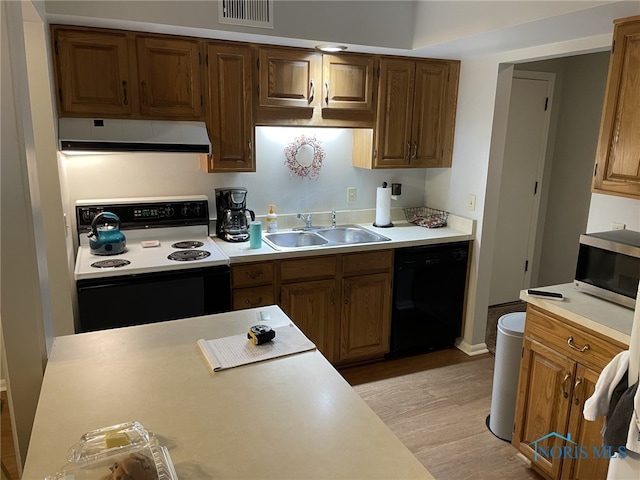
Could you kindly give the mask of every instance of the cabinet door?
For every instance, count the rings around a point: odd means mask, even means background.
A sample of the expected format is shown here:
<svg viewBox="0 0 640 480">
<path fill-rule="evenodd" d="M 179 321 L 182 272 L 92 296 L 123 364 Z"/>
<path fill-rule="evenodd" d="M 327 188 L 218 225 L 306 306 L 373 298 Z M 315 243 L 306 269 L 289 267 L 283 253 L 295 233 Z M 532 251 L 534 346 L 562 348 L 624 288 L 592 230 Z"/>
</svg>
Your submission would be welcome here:
<svg viewBox="0 0 640 480">
<path fill-rule="evenodd" d="M 559 478 L 562 458 L 547 458 L 539 453 L 554 447 L 561 447 L 565 444 L 562 437 L 566 436 L 568 416 L 571 402 L 574 377 L 575 363 L 566 357 L 560 355 L 525 336 L 524 342 L 515 418 L 515 427 L 512 442 L 516 448 L 534 463 L 536 467 L 552 478 Z"/>
<path fill-rule="evenodd" d="M 281 306 L 284 311 L 303 332 L 313 342 L 329 361 L 333 361 L 333 327 L 336 321 L 337 310 L 336 303 L 336 280 L 320 280 L 281 285 Z"/>
<path fill-rule="evenodd" d="M 395 167 L 408 166 L 411 152 L 411 131 L 413 108 L 413 96 L 415 80 L 415 62 L 406 60 L 388 59 L 382 59 L 380 63 L 381 73 L 379 83 L 379 89 L 376 128 L 374 132 L 374 168 Z"/>
<path fill-rule="evenodd" d="M 413 120 L 412 125 L 410 165 L 418 167 L 437 167 L 442 166 L 444 147 L 443 143 L 444 139 L 448 76 L 448 67 L 446 63 L 432 62 L 416 62 Z"/>
<path fill-rule="evenodd" d="M 270 285 L 268 286 L 250 288 L 234 289 L 232 295 L 232 309 L 237 310 L 260 307 L 275 304 L 274 287 Z"/>
<path fill-rule="evenodd" d="M 255 171 L 253 125 L 251 98 L 252 85 L 251 66 L 251 47 L 219 44 L 209 44 L 207 54 L 208 90 L 208 128 L 212 145 L 211 172 L 240 172 Z"/>
<path fill-rule="evenodd" d="M 382 356 L 389 351 L 390 320 L 391 274 L 372 274 L 342 279 L 343 290 L 342 295 L 343 300 L 340 330 L 339 360 L 344 361 Z"/>
<path fill-rule="evenodd" d="M 321 84 L 322 57 L 319 53 L 295 50 L 272 48 L 260 48 L 258 64 L 259 72 L 259 107 L 278 107 L 311 108 L 318 104 L 318 100 L 322 90 Z"/>
<path fill-rule="evenodd" d="M 203 116 L 203 98 L 201 86 L 201 58 L 198 40 L 190 40 L 137 36 L 138 70 L 141 110 L 141 114 L 152 117 L 201 120 Z"/>
<path fill-rule="evenodd" d="M 585 400 L 593 394 L 599 374 L 593 370 L 578 364 L 575 377 L 570 418 L 567 431 L 571 434 L 571 438 L 579 445 L 592 449 L 594 447 L 600 450 L 603 441 L 601 432 L 604 422 L 604 417 L 600 417 L 597 421 L 591 422 L 585 420 L 582 414 Z M 587 458 L 567 459 L 563 460 L 561 476 L 562 480 L 604 480 L 607 476 L 609 462 L 608 458 L 600 458 L 590 449 Z"/>
<path fill-rule="evenodd" d="M 640 114 L 640 37 L 640 17 L 634 17 L 634 21 L 617 24 L 614 30 L 614 46 L 610 63 L 600 133 L 596 155 L 596 163 L 594 171 L 593 191 L 635 198 L 640 198 Z"/>
<path fill-rule="evenodd" d="M 323 54 L 323 92 L 322 104 L 323 108 L 350 110 L 355 110 L 374 113 L 374 81 L 375 57 L 364 55 L 331 55 Z"/>
<path fill-rule="evenodd" d="M 55 28 L 54 33 L 54 44 L 56 64 L 56 76 L 58 91 L 58 110 L 60 115 L 128 116 L 132 114 L 130 60 L 127 34 L 114 32 L 102 32 L 86 30 L 69 30 Z"/>
</svg>

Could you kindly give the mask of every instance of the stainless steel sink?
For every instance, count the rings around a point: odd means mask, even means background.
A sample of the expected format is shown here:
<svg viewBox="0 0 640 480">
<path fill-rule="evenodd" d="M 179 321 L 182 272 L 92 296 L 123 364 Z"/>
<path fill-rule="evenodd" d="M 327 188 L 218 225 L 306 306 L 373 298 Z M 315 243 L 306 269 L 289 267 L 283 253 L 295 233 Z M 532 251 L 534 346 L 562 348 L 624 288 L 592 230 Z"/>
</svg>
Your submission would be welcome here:
<svg viewBox="0 0 640 480">
<path fill-rule="evenodd" d="M 291 232 L 284 232 L 270 233 L 265 235 L 264 240 L 274 248 L 278 249 L 278 247 L 285 248 L 296 248 L 314 246 L 328 244 L 328 240 L 312 232 L 302 231 L 293 231 Z"/>
<path fill-rule="evenodd" d="M 391 239 L 382 236 L 361 227 L 353 225 L 348 226 L 343 226 L 318 230 L 317 234 L 325 238 L 331 242 L 341 244 L 351 244 L 386 241 Z"/>
<path fill-rule="evenodd" d="M 391 239 L 373 232 L 357 225 L 345 225 L 334 227 L 323 227 L 285 232 L 269 233 L 264 236 L 265 243 L 277 250 L 290 250 L 305 247 L 345 245 L 364 243 L 371 243 L 387 241 Z"/>
</svg>

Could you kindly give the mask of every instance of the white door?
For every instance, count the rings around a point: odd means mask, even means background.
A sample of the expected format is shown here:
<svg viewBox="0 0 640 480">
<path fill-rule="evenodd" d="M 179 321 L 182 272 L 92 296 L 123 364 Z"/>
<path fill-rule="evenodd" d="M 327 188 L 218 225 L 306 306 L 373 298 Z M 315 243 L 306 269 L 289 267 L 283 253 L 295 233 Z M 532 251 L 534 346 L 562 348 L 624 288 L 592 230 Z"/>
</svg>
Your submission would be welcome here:
<svg viewBox="0 0 640 480">
<path fill-rule="evenodd" d="M 497 221 L 489 304 L 494 305 L 518 300 L 520 290 L 529 287 L 530 281 L 542 177 L 547 140 L 553 84 L 553 74 L 534 72 L 516 71 L 513 78 L 508 117 L 503 168 L 501 177 Z"/>
</svg>

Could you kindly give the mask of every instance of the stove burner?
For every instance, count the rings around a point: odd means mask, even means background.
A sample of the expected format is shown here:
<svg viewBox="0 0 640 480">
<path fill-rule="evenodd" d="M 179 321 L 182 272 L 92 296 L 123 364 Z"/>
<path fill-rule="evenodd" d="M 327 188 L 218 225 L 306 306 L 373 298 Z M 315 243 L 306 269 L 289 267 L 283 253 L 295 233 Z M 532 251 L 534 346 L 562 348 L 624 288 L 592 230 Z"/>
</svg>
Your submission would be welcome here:
<svg viewBox="0 0 640 480">
<path fill-rule="evenodd" d="M 95 268 L 115 268 L 125 266 L 130 264 L 131 262 L 127 260 L 123 259 L 106 259 L 108 260 L 103 260 L 92 263 L 91 266 Z"/>
<path fill-rule="evenodd" d="M 203 259 L 209 256 L 210 252 L 202 250 L 180 250 L 170 254 L 167 258 L 171 260 L 178 261 L 191 261 Z"/>
<path fill-rule="evenodd" d="M 192 249 L 201 247 L 205 244 L 202 241 L 188 240 L 186 241 L 182 241 L 175 243 L 171 245 L 172 248 L 181 249 Z"/>
</svg>

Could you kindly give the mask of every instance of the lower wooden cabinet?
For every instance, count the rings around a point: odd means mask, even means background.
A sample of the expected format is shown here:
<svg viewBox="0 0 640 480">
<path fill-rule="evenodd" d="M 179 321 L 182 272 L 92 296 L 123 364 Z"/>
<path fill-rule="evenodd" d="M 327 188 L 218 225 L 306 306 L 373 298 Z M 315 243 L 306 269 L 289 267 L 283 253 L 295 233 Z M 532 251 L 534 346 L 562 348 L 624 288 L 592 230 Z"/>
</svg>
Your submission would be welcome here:
<svg viewBox="0 0 640 480">
<path fill-rule="evenodd" d="M 609 361 L 626 346 L 592 332 L 580 329 L 558 316 L 529 305 L 526 321 L 512 444 L 532 462 L 532 467 L 548 479 L 606 479 L 608 464 L 607 455 L 598 457 L 594 449 L 601 451 L 603 419 L 593 422 L 585 421 L 582 413 L 585 400 L 591 396 L 600 372 Z"/>
<path fill-rule="evenodd" d="M 343 293 L 342 312 L 340 326 L 340 343 L 338 360 L 342 362 L 382 356 L 389 351 L 391 288 L 391 278 L 389 273 L 381 273 L 377 274 L 361 275 L 342 279 Z"/>
<path fill-rule="evenodd" d="M 232 266 L 232 293 L 234 310 L 257 307 L 277 303 L 293 321 L 316 345 L 329 361 L 336 364 L 345 364 L 364 361 L 381 357 L 389 351 L 393 262 L 393 250 L 287 259 Z"/>
<path fill-rule="evenodd" d="M 335 280 L 317 280 L 315 281 L 306 281 L 281 285 L 280 290 L 281 294 L 280 305 L 285 312 L 326 357 L 331 363 L 335 359 L 331 342 L 337 317 L 336 306 L 336 289 Z"/>
</svg>

